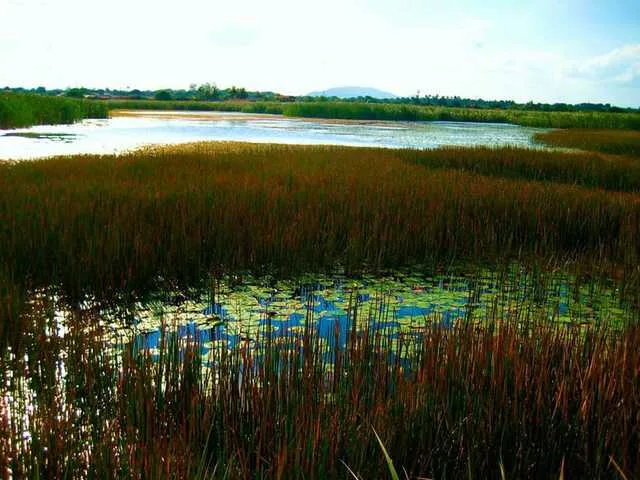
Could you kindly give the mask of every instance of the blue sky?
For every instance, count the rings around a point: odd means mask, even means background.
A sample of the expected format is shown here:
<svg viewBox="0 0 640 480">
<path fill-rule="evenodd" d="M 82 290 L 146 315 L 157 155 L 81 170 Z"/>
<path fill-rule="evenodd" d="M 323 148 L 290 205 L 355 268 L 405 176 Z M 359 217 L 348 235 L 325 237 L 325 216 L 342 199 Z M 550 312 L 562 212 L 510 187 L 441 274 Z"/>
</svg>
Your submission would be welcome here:
<svg viewBox="0 0 640 480">
<path fill-rule="evenodd" d="M 15 86 L 145 88 L 186 88 L 192 83 L 216 82 L 220 87 L 236 86 L 294 94 L 346 85 L 372 86 L 401 95 L 430 94 L 553 102 L 605 102 L 640 108 L 640 1 L 618 1 L 542 0 L 534 2 L 499 1 L 341 0 L 306 1 L 302 0 L 167 1 L 153 0 L 0 0 L 0 86 Z"/>
</svg>

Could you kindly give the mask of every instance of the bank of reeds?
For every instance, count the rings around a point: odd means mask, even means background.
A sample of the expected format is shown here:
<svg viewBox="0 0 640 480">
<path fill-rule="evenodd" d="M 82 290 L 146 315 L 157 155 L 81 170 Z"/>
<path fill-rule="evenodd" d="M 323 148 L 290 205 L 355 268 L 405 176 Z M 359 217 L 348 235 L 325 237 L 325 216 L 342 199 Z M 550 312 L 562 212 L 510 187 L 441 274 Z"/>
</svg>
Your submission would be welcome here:
<svg viewBox="0 0 640 480">
<path fill-rule="evenodd" d="M 187 111 L 205 111 L 236 112 L 260 114 L 282 114 L 284 104 L 280 102 L 252 101 L 168 101 L 146 100 L 108 100 L 103 102 L 110 110 L 164 110 Z"/>
<path fill-rule="evenodd" d="M 86 118 L 107 118 L 109 109 L 102 103 L 70 98 L 45 96 L 33 94 L 20 94 L 5 92 L 0 92 L 0 129 L 6 129 L 27 127 L 35 125 L 52 124 L 66 124 L 73 123 Z"/>
<path fill-rule="evenodd" d="M 586 128 L 609 129 L 640 129 L 640 113 L 582 112 L 549 112 L 521 110 L 460 108 L 376 103 L 330 101 L 322 102 L 270 102 L 224 101 L 220 102 L 194 101 L 117 100 L 111 100 L 104 103 L 111 109 L 191 110 L 216 111 L 237 111 L 249 113 L 263 113 L 282 114 L 293 117 L 356 120 L 432 121 L 447 121 L 497 123 L 510 123 L 524 126 L 548 128 Z"/>
<path fill-rule="evenodd" d="M 509 123 L 525 126 L 551 128 L 573 128 L 640 129 L 640 114 L 634 113 L 574 112 L 549 112 L 518 110 L 455 108 L 391 104 L 379 104 L 348 102 L 299 102 L 284 105 L 284 115 L 303 117 L 332 118 L 367 120 L 441 121 Z"/>
<path fill-rule="evenodd" d="M 179 478 L 349 478 L 347 467 L 361 478 L 389 478 L 384 456 L 372 430 L 379 434 L 396 467 L 410 478 L 593 478 L 636 478 L 640 471 L 640 332 L 633 324 L 620 331 L 591 327 L 562 327 L 537 319 L 534 312 L 496 309 L 478 324 L 472 317 L 452 328 L 441 327 L 437 317 L 425 318 L 422 328 L 394 337 L 386 335 L 384 314 L 350 308 L 346 338 L 341 338 L 339 327 L 327 341 L 316 334 L 310 310 L 303 330 L 286 337 L 269 337 L 267 325 L 262 342 L 243 341 L 235 350 L 217 342 L 203 357 L 197 338 L 177 341 L 164 326 L 159 352 L 144 351 L 136 340 L 116 350 L 106 349 L 101 340 L 103 333 L 91 311 L 75 310 L 67 318 L 65 336 L 51 335 L 55 308 L 44 295 L 31 304 L 24 334 L 26 346 L 18 355 L 2 354 L 3 380 L 0 384 L 0 474 L 15 478 L 127 478 L 150 479 Z"/>
<path fill-rule="evenodd" d="M 615 156 L 605 155 L 594 152 L 567 152 L 506 147 L 497 148 L 485 147 L 467 148 L 445 147 L 433 150 L 408 150 L 398 151 L 398 156 L 405 160 L 423 165 L 428 168 L 455 169 L 485 175 L 506 178 L 570 184 L 599 189 L 632 192 L 640 192 L 640 162 L 635 158 L 628 156 Z"/>
<path fill-rule="evenodd" d="M 449 168 L 428 168 L 415 162 L 417 153 L 374 149 L 234 144 L 206 144 L 140 151 L 119 156 L 78 156 L 0 166 L 0 268 L 17 281 L 34 286 L 63 285 L 67 292 L 101 294 L 150 288 L 159 276 L 190 284 L 213 271 L 265 267 L 273 271 L 331 268 L 338 263 L 348 268 L 450 263 L 457 260 L 490 261 L 530 258 L 547 261 L 581 260 L 590 264 L 614 266 L 616 271 L 635 276 L 640 252 L 640 202 L 637 194 L 613 192 L 567 184 L 495 177 Z M 451 159 L 467 154 L 463 151 L 442 152 Z M 483 155 L 482 150 L 471 150 L 472 159 Z M 505 159 L 514 155 L 512 150 L 504 151 Z M 597 172 L 591 181 L 600 184 Z M 504 166 L 510 177 L 514 169 Z"/>
<path fill-rule="evenodd" d="M 584 150 L 601 152 L 621 155 L 640 156 L 640 131 L 636 130 L 588 130 L 577 129 L 573 130 L 558 130 L 536 134 L 534 138 L 538 141 L 551 146 L 575 148 Z"/>
</svg>

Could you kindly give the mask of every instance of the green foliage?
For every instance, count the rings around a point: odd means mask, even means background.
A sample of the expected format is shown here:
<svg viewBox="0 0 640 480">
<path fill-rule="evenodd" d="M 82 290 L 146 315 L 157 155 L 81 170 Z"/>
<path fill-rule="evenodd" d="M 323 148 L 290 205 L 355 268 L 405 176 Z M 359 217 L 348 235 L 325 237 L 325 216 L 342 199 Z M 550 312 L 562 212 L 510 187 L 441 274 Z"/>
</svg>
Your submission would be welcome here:
<svg viewBox="0 0 640 480">
<path fill-rule="evenodd" d="M 265 113 L 282 114 L 293 117 L 385 121 L 447 121 L 497 123 L 508 123 L 531 127 L 554 128 L 578 128 L 625 129 L 640 130 L 640 113 L 580 112 L 531 111 L 511 109 L 507 110 L 491 109 L 456 108 L 433 106 L 421 106 L 397 103 L 376 103 L 337 101 L 292 102 L 260 101 L 178 101 L 161 103 L 150 100 L 111 100 L 106 102 L 110 109 L 159 109 L 221 111 L 237 111 L 249 113 Z M 245 91 L 235 88 L 221 95 L 220 99 L 246 99 Z"/>
<path fill-rule="evenodd" d="M 155 100 L 164 101 L 168 101 L 172 100 L 172 94 L 170 90 L 160 90 L 162 91 L 158 91 L 155 95 Z"/>
<path fill-rule="evenodd" d="M 380 104 L 334 101 L 336 102 L 298 102 L 286 105 L 283 109 L 284 115 L 299 117 L 333 118 L 363 120 L 439 121 L 483 122 L 494 123 L 510 123 L 525 126 L 551 128 L 589 128 L 640 129 L 640 113 L 564 112 L 550 112 L 515 110 L 502 110 L 416 106 L 404 104 Z"/>
<path fill-rule="evenodd" d="M 222 102 L 212 101 L 170 101 L 162 102 L 151 100 L 108 100 L 103 102 L 109 110 L 123 109 L 156 110 L 197 111 L 209 111 L 232 112 L 278 114 L 283 114 L 283 104 L 276 102 L 262 102 L 226 101 Z"/>
<path fill-rule="evenodd" d="M 37 95 L 0 92 L 0 128 L 4 129 L 25 127 L 43 124 L 57 124 L 72 123 L 87 118 L 107 118 L 108 110 L 104 104 L 91 101 L 60 97 L 48 97 Z"/>
</svg>

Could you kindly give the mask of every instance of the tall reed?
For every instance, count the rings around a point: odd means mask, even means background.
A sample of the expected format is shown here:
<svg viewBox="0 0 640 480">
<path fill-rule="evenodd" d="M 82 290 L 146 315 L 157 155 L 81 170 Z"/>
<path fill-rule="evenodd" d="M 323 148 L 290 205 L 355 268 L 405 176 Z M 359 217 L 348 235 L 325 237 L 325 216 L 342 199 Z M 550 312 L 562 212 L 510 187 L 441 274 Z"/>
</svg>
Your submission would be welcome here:
<svg viewBox="0 0 640 480">
<path fill-rule="evenodd" d="M 83 100 L 60 97 L 51 97 L 32 94 L 20 94 L 4 92 L 0 92 L 0 129 L 18 128 L 46 124 L 64 124 L 73 123 L 86 118 L 107 118 L 108 110 L 104 104 Z"/>
<path fill-rule="evenodd" d="M 165 101 L 143 100 L 109 100 L 104 103 L 111 109 L 191 110 L 214 111 L 239 111 L 249 113 L 261 113 L 282 114 L 293 117 L 356 120 L 432 121 L 480 122 L 489 123 L 508 123 L 531 127 L 556 128 L 640 129 L 640 113 L 588 112 L 554 112 L 508 109 L 485 109 L 374 103 L 333 101 L 297 102 L 207 101 Z"/>
<path fill-rule="evenodd" d="M 303 330 L 285 337 L 272 336 L 267 324 L 260 341 L 244 340 L 236 349 L 217 342 L 203 357 L 198 337 L 179 340 L 168 327 L 173 319 L 165 318 L 158 355 L 141 348 L 137 339 L 115 350 L 105 348 L 94 311 L 74 309 L 67 316 L 67 331 L 62 337 L 45 333 L 56 317 L 48 312 L 46 296 L 33 303 L 25 333 L 31 345 L 24 355 L 4 358 L 0 391 L 0 471 L 5 476 L 36 478 L 168 478 L 346 478 L 346 465 L 363 478 L 386 478 L 387 463 L 372 429 L 378 433 L 396 468 L 406 470 L 411 478 L 498 478 L 502 469 L 508 478 L 559 478 L 562 470 L 567 478 L 621 478 L 612 461 L 631 479 L 640 473 L 640 331 L 635 324 L 618 331 L 602 327 L 565 328 L 537 318 L 534 310 L 495 310 L 479 323 L 471 317 L 451 329 L 442 327 L 437 316 L 425 318 L 422 326 L 413 332 L 391 337 L 385 329 L 388 312 L 359 309 L 356 298 L 349 310 L 347 335 L 343 338 L 338 327 L 328 339 L 319 336 L 310 309 Z"/>
<path fill-rule="evenodd" d="M 607 153 L 628 155 L 637 157 L 640 156 L 640 131 L 636 130 L 622 130 L 618 131 L 606 130 L 581 130 L 559 130 L 536 134 L 534 139 L 548 145 L 564 147 L 577 148 L 585 150 L 593 150 Z"/>
<path fill-rule="evenodd" d="M 148 290 L 160 276 L 184 284 L 196 282 L 207 273 L 241 268 L 297 271 L 333 267 L 338 263 L 352 270 L 361 266 L 390 267 L 417 263 L 446 264 L 459 260 L 496 261 L 520 258 L 559 262 L 578 260 L 586 264 L 609 267 L 631 277 L 636 276 L 640 247 L 640 206 L 638 194 L 610 192 L 571 185 L 486 176 L 462 170 L 425 168 L 415 162 L 416 154 L 372 149 L 234 144 L 230 143 L 154 149 L 118 156 L 81 156 L 0 166 L 0 268 L 17 281 L 33 286 L 61 285 L 75 295 Z"/>
</svg>

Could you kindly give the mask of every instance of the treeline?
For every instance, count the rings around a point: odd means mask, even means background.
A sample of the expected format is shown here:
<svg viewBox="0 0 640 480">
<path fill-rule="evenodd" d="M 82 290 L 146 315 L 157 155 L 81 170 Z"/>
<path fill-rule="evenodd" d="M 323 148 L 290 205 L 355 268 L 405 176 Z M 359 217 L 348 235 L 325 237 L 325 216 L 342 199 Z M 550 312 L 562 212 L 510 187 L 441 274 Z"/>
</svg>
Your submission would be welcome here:
<svg viewBox="0 0 640 480">
<path fill-rule="evenodd" d="M 43 87 L 31 89 L 5 87 L 4 91 L 12 91 L 18 93 L 34 93 L 51 96 L 66 96 L 78 98 L 138 100 L 187 101 L 228 101 L 232 100 L 325 103 L 356 103 L 405 105 L 492 110 L 511 110 L 541 112 L 585 112 L 608 113 L 640 113 L 640 108 L 624 108 L 609 104 L 593 103 L 586 102 L 577 104 L 559 103 L 550 104 L 537 102 L 518 103 L 512 100 L 492 100 L 464 98 L 458 96 L 420 95 L 387 99 L 379 99 L 369 96 L 346 98 L 319 96 L 290 96 L 268 91 L 250 91 L 242 87 L 232 86 L 228 88 L 220 88 L 214 83 L 205 83 L 200 85 L 192 84 L 188 89 L 134 90 L 77 88 L 47 90 Z"/>
<path fill-rule="evenodd" d="M 422 96 L 417 95 L 413 97 L 404 97 L 380 99 L 369 96 L 364 96 L 345 99 L 339 97 L 313 96 L 303 96 L 296 99 L 307 102 L 332 102 L 339 101 L 343 102 L 389 104 L 428 106 L 459 108 L 514 110 L 558 112 L 610 112 L 614 113 L 631 112 L 640 112 L 640 108 L 623 108 L 609 104 L 589 103 L 570 104 L 566 103 L 555 103 L 551 104 L 535 102 L 518 103 L 512 100 L 490 100 L 465 98 L 457 96 L 426 95 Z"/>
<path fill-rule="evenodd" d="M 86 100 L 61 97 L 51 97 L 34 94 L 27 94 L 0 92 L 0 129 L 17 128 L 46 124 L 69 124 L 87 118 L 106 118 L 108 114 L 108 107 L 103 103 L 93 102 Z"/>
<path fill-rule="evenodd" d="M 296 97 L 290 97 L 271 92 L 250 91 L 243 87 L 234 86 L 222 89 L 211 83 L 199 85 L 193 84 L 187 89 L 134 90 L 111 89 L 107 88 L 96 89 L 80 87 L 48 90 L 44 87 L 40 87 L 32 89 L 4 87 L 5 92 L 36 94 L 46 96 L 59 96 L 75 98 L 94 99 L 150 100 L 177 101 L 222 101 L 237 100 L 260 101 L 281 101 L 292 100 Z"/>
</svg>

